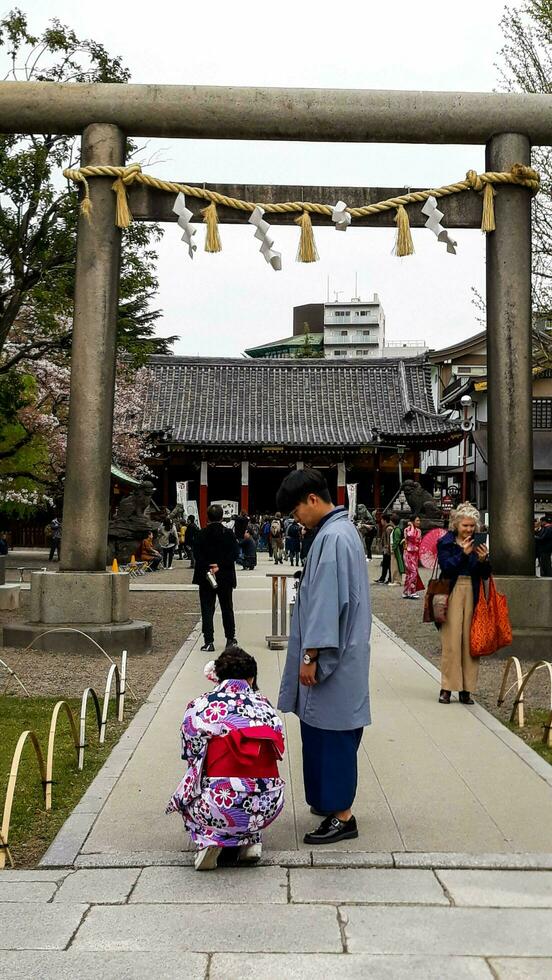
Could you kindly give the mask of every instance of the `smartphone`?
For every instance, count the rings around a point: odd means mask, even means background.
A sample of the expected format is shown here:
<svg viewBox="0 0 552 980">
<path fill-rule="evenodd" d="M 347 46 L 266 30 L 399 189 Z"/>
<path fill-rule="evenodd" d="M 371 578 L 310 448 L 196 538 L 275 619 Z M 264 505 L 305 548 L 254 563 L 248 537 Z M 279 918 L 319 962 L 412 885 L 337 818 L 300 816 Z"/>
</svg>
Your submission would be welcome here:
<svg viewBox="0 0 552 980">
<path fill-rule="evenodd" d="M 474 548 L 476 548 L 481 545 L 487 546 L 487 538 L 488 536 L 486 532 L 479 532 L 474 534 L 473 540 Z"/>
</svg>

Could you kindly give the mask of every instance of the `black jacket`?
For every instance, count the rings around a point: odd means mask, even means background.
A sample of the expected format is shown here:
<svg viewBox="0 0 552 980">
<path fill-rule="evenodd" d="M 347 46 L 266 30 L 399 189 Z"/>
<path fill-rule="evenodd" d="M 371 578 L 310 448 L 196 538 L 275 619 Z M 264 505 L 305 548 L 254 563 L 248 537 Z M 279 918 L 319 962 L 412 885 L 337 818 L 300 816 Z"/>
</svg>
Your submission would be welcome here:
<svg viewBox="0 0 552 980">
<path fill-rule="evenodd" d="M 453 532 L 448 532 L 439 539 L 437 546 L 439 565 L 441 569 L 441 578 L 449 580 L 451 594 L 459 576 L 470 576 L 472 583 L 474 602 L 474 609 L 479 597 L 480 581 L 488 579 L 491 574 L 491 564 L 487 561 L 480 561 L 474 551 L 467 556 L 463 550 L 457 543 Z"/>
<path fill-rule="evenodd" d="M 547 525 L 535 534 L 536 554 L 537 558 L 547 555 L 552 554 L 552 525 Z"/>
<path fill-rule="evenodd" d="M 239 554 L 239 548 L 233 532 L 224 527 L 222 523 L 217 522 L 209 524 L 198 533 L 193 545 L 195 564 L 193 579 L 194 584 L 202 585 L 206 583 L 206 576 L 210 565 L 217 564 L 220 571 L 215 575 L 220 586 L 230 586 L 235 588 L 237 583 L 235 568 L 235 561 Z"/>
<path fill-rule="evenodd" d="M 243 539 L 249 523 L 249 516 L 239 516 L 235 518 L 234 527 L 234 533 L 236 538 L 240 541 Z"/>
</svg>

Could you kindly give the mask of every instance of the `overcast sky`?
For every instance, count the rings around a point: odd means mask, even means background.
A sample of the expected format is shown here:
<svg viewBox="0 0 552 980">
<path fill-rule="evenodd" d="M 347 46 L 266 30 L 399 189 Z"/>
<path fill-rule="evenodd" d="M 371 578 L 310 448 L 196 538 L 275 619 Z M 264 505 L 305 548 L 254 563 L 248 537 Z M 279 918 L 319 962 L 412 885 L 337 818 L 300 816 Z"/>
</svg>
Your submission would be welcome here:
<svg viewBox="0 0 552 980">
<path fill-rule="evenodd" d="M 487 0 L 474 11 L 449 0 L 426 0 L 418 5 L 402 0 L 389 4 L 344 0 L 334 5 L 311 0 L 281 0 L 275 5 L 246 0 L 232 5 L 215 0 L 207 0 L 198 7 L 170 1 L 158 7 L 138 0 L 132 5 L 103 0 L 77 5 L 71 0 L 19 0 L 33 30 L 40 31 L 53 13 L 80 34 L 104 43 L 111 54 L 120 54 L 137 83 L 377 88 L 489 91 L 497 85 L 496 59 L 503 41 L 499 25 L 505 3 Z M 466 337 L 480 329 L 472 302 L 472 286 L 484 294 L 484 240 L 479 231 L 455 232 L 459 253 L 451 257 L 430 231 L 414 230 L 415 256 L 397 260 L 392 254 L 393 230 L 349 229 L 344 235 L 331 229 L 314 229 L 321 261 L 311 265 L 295 263 L 299 229 L 275 227 L 275 247 L 283 253 L 284 269 L 276 274 L 258 254 L 251 227 L 221 226 L 222 254 L 203 253 L 203 229 L 198 226 L 198 252 L 191 263 L 176 225 L 170 224 L 159 249 L 160 308 L 164 311 L 159 333 L 180 335 L 175 353 L 238 356 L 244 348 L 291 334 L 293 305 L 325 300 L 329 275 L 331 299 L 338 290 L 342 299 L 353 297 L 356 271 L 361 298 L 379 293 L 386 313 L 388 342 L 419 338 L 436 347 Z M 149 169 L 156 175 L 180 181 L 331 185 L 436 186 L 463 178 L 467 169 L 484 169 L 483 147 L 283 143 L 152 140 L 146 154 L 159 160 Z"/>
</svg>

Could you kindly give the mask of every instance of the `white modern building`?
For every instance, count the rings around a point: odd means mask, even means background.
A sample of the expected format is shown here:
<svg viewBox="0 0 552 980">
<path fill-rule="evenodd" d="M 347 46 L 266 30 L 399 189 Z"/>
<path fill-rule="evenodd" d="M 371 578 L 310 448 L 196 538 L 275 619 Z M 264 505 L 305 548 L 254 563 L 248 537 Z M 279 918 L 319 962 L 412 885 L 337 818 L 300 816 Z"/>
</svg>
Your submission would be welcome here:
<svg viewBox="0 0 552 980">
<path fill-rule="evenodd" d="M 380 357 L 385 343 L 385 315 L 378 295 L 374 294 L 372 300 L 367 302 L 355 297 L 349 302 L 328 302 L 324 304 L 324 356 L 329 357 Z"/>
<path fill-rule="evenodd" d="M 325 357 L 372 358 L 401 358 L 418 356 L 425 353 L 428 349 L 424 341 L 396 342 L 386 346 L 385 337 L 385 314 L 378 294 L 373 294 L 373 300 L 364 301 L 357 297 L 353 297 L 350 302 L 328 302 L 324 304 L 323 347 Z"/>
</svg>

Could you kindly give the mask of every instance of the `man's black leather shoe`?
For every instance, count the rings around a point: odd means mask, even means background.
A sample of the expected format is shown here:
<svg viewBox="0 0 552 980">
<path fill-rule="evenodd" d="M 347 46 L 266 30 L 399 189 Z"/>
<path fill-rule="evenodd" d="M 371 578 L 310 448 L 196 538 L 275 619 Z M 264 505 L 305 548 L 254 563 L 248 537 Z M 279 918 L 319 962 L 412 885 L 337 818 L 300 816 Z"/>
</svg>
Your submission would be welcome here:
<svg viewBox="0 0 552 980">
<path fill-rule="evenodd" d="M 343 821 L 335 816 L 328 816 L 322 822 L 316 831 L 306 834 L 304 838 L 304 843 L 313 845 L 324 844 L 330 844 L 338 842 L 342 840 L 358 838 L 358 831 L 355 817 L 353 816 L 347 821 Z"/>
</svg>

